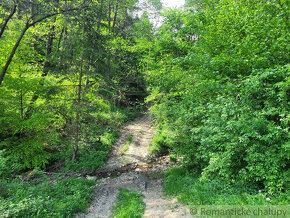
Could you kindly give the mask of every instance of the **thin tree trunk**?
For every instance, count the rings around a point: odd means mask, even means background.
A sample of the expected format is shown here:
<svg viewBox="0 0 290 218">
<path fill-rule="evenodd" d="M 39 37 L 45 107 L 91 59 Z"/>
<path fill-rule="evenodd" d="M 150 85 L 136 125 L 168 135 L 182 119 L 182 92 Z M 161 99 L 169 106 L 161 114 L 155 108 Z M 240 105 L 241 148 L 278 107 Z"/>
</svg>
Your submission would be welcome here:
<svg viewBox="0 0 290 218">
<path fill-rule="evenodd" d="M 21 120 L 23 120 L 24 116 L 23 100 L 23 96 L 22 81 L 22 73 L 20 70 L 20 77 L 21 83 L 20 98 L 20 112 Z"/>
<path fill-rule="evenodd" d="M 108 15 L 108 24 L 109 34 L 111 30 L 111 10 L 112 12 L 111 5 L 112 1 L 109 2 Z M 106 73 L 107 77 L 106 75 L 107 79 L 109 78 L 110 66 L 110 52 L 107 57 L 106 58 L 106 64 L 105 62 L 107 71 Z M 109 52 L 111 51 L 107 51 Z"/>
<path fill-rule="evenodd" d="M 21 87 L 20 96 L 20 114 L 22 120 L 23 118 L 23 114 L 24 116 L 23 110 L 24 112 L 23 105 L 23 92 Z"/>
<path fill-rule="evenodd" d="M 109 2 L 108 11 L 108 27 L 110 31 L 111 25 L 111 1 Z"/>
<path fill-rule="evenodd" d="M 14 46 L 11 52 L 9 57 L 8 58 L 6 63 L 2 70 L 0 77 L 0 85 L 2 84 L 4 77 L 11 62 L 18 47 L 19 46 L 22 39 L 28 29 L 29 29 L 30 26 L 27 22 L 26 24 L 17 40 L 17 41 Z"/>
<path fill-rule="evenodd" d="M 55 13 L 48 14 L 42 17 L 37 20 L 36 20 L 31 23 L 28 22 L 32 19 L 29 19 L 27 22 L 19 37 L 12 50 L 9 57 L 8 58 L 6 63 L 2 70 L 1 74 L 0 75 L 0 87 L 2 83 L 5 75 L 10 64 L 18 47 L 19 46 L 22 39 L 28 29 L 32 26 L 33 26 L 38 23 L 41 22 L 46 19 L 54 16 L 60 14 L 60 12 L 57 12 Z M 71 11 L 76 10 L 78 9 L 72 8 L 61 12 L 64 13 Z"/>
<path fill-rule="evenodd" d="M 107 72 L 109 75 L 110 71 L 110 55 L 109 53 L 106 59 L 106 64 Z M 109 50 L 109 52 L 110 52 L 110 51 Z"/>
<path fill-rule="evenodd" d="M 7 18 L 5 20 L 1 28 L 0 34 L 0 38 L 1 38 L 8 23 L 11 18 L 12 18 L 16 11 L 17 5 L 15 4 L 11 12 Z"/>
<path fill-rule="evenodd" d="M 49 62 L 49 57 L 52 52 L 53 43 L 54 37 L 54 31 L 55 27 L 54 24 L 51 28 L 50 33 L 49 31 L 48 39 L 46 47 L 46 58 L 43 69 L 42 77 L 43 77 L 47 76 L 49 69 L 49 68 L 51 65 L 50 60 Z"/>
<path fill-rule="evenodd" d="M 117 0 L 116 5 L 115 14 L 114 15 L 112 27 L 112 32 L 116 32 L 114 31 L 115 27 L 118 13 L 118 2 Z"/>
<path fill-rule="evenodd" d="M 99 3 L 100 7 L 98 11 L 100 13 L 98 14 L 102 14 L 103 10 L 103 0 L 100 0 Z M 97 24 L 97 30 L 99 31 L 101 23 L 101 21 L 98 21 Z"/>
<path fill-rule="evenodd" d="M 49 71 L 49 66 L 50 68 L 51 64 L 48 59 L 49 59 L 49 57 L 52 52 L 53 43 L 54 37 L 54 32 L 55 26 L 53 25 L 48 35 L 48 38 L 46 46 L 46 59 L 43 66 L 43 71 L 41 76 L 44 77 L 46 77 Z M 25 118 L 27 119 L 31 116 L 30 111 L 31 113 L 32 106 L 37 100 L 39 97 L 38 95 L 34 95 L 31 100 L 30 103 L 30 105 L 26 112 Z M 42 81 L 40 85 L 43 85 L 43 83 Z"/>
<path fill-rule="evenodd" d="M 83 71 L 84 53 L 84 42 L 85 26 L 85 22 L 83 22 L 82 40 L 82 50 L 80 68 L 79 77 L 78 92 L 78 96 L 77 103 L 78 105 L 76 117 L 76 121 L 75 138 L 75 144 L 74 151 L 72 156 L 72 160 L 73 162 L 76 158 L 78 154 L 79 146 L 79 141 L 80 135 L 79 131 L 80 125 L 79 121 L 80 117 L 80 113 L 79 108 L 81 104 L 81 100 L 82 84 Z"/>
<path fill-rule="evenodd" d="M 57 49 L 57 53 L 59 50 L 61 45 L 61 41 L 62 39 L 62 44 L 65 45 L 65 43 L 67 40 L 68 34 L 67 30 L 67 26 L 66 25 L 63 29 L 63 31 L 61 37 L 61 39 L 60 37 L 58 42 Z M 58 65 L 61 66 L 62 60 L 62 56 L 59 56 L 58 61 Z"/>
<path fill-rule="evenodd" d="M 65 27 L 63 27 L 60 34 L 57 45 L 57 53 L 59 51 L 61 43 L 65 29 Z"/>
</svg>

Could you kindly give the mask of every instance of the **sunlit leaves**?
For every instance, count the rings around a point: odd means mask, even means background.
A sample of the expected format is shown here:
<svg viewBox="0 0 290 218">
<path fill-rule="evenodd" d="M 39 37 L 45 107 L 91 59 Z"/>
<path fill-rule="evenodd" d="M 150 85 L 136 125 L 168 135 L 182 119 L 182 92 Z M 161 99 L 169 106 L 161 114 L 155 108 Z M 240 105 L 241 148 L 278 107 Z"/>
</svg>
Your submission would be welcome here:
<svg viewBox="0 0 290 218">
<path fill-rule="evenodd" d="M 169 129 L 177 134 L 167 136 L 157 143 L 166 147 L 167 138 L 174 139 L 173 150 L 184 157 L 184 163 L 189 169 L 201 173 L 204 179 L 218 178 L 229 183 L 238 183 L 264 188 L 271 193 L 287 190 L 287 162 L 289 158 L 284 155 L 289 139 L 289 119 L 287 115 L 289 111 L 289 65 L 288 48 L 286 43 L 289 39 L 289 31 L 286 27 L 288 6 L 280 1 L 226 1 L 187 1 L 188 6 L 193 6 L 186 11 L 166 11 L 165 24 L 161 27 L 151 53 L 150 67 L 146 74 L 151 93 L 148 98 L 154 105 L 150 110 L 155 114 L 160 136 Z M 197 41 L 191 38 L 197 33 Z"/>
</svg>

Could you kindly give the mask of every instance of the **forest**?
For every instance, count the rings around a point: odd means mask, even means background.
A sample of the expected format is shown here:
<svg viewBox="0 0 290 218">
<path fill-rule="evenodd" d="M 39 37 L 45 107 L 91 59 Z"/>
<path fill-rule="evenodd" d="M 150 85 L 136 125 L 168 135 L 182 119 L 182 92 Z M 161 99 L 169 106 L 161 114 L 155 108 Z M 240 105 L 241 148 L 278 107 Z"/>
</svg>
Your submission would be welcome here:
<svg viewBox="0 0 290 218">
<path fill-rule="evenodd" d="M 148 152 L 155 157 L 169 156 L 172 163 L 178 162 L 178 167 L 173 167 L 162 174 L 163 190 L 166 196 L 177 198 L 183 205 L 290 205 L 290 153 L 289 128 L 290 124 L 289 0 L 186 0 L 183 8 L 165 9 L 160 0 L 74 0 L 1 0 L 0 5 L 0 217 L 72 217 L 89 207 L 97 181 L 86 179 L 85 175 L 90 175 L 105 166 L 122 126 L 145 113 L 151 113 L 155 131 Z M 123 197 L 129 201 L 124 205 L 118 201 L 115 207 L 124 208 L 125 215 L 115 211 L 114 217 L 142 217 L 146 206 L 134 209 L 130 201 L 143 203 L 141 195 L 122 190 Z M 134 138 L 131 134 L 127 139 L 125 153 Z M 132 209 L 135 216 L 128 215 Z M 157 17 L 163 18 L 156 24 Z"/>
</svg>

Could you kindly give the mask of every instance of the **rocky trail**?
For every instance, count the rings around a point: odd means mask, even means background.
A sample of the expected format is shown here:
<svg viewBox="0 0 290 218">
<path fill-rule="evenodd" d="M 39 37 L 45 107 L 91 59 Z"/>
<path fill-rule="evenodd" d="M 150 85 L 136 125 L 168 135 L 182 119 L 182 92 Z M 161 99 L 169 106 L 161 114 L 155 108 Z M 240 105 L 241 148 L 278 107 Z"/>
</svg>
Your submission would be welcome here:
<svg viewBox="0 0 290 218">
<path fill-rule="evenodd" d="M 100 217 L 111 217 L 113 207 L 116 201 L 120 188 L 124 188 L 133 191 L 142 192 L 146 206 L 144 217 L 190 217 L 189 210 L 179 203 L 174 199 L 169 199 L 165 197 L 162 191 L 162 182 L 160 178 L 161 173 L 172 166 L 167 156 L 155 159 L 150 157 L 148 154 L 148 149 L 154 133 L 150 115 L 146 114 L 130 122 L 122 128 L 119 134 L 119 140 L 115 145 L 109 158 L 105 166 L 96 172 L 95 172 L 99 182 L 95 187 L 94 198 L 90 206 L 85 213 L 81 213 L 77 214 L 77 217 L 95 218 Z M 131 137 L 131 142 L 126 151 L 124 147 Z"/>
</svg>

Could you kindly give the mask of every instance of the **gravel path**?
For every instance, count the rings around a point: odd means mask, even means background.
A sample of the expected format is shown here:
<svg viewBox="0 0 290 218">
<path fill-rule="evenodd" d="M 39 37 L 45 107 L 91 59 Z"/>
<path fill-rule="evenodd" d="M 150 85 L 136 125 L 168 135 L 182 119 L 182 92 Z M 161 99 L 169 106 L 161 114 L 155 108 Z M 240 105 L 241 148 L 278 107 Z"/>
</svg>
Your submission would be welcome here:
<svg viewBox="0 0 290 218">
<path fill-rule="evenodd" d="M 146 207 L 144 217 L 164 217 L 169 218 L 190 217 L 190 215 L 189 210 L 179 203 L 178 203 L 176 199 L 169 199 L 164 196 L 162 190 L 162 184 L 160 180 L 156 179 L 157 180 L 151 180 L 151 181 L 147 188 L 143 193 L 145 197 L 144 200 Z"/>
<path fill-rule="evenodd" d="M 94 199 L 90 206 L 85 213 L 81 213 L 77 214 L 77 217 L 97 218 L 111 217 L 112 213 L 112 208 L 116 200 L 120 188 L 125 188 L 134 191 L 142 192 L 145 196 L 144 200 L 146 207 L 144 217 L 189 217 L 189 213 L 188 210 L 174 199 L 168 199 L 163 195 L 160 177 L 160 173 L 171 167 L 169 157 L 163 157 L 156 160 L 152 164 L 148 154 L 148 148 L 154 134 L 154 130 L 151 124 L 151 117 L 147 114 L 128 123 L 120 132 L 118 141 L 115 145 L 111 154 L 104 168 L 100 169 L 100 173 L 108 178 L 101 178 L 98 185 L 96 185 L 94 193 Z M 132 140 L 128 150 L 122 155 L 122 150 L 130 135 L 133 135 Z"/>
<path fill-rule="evenodd" d="M 119 134 L 119 139 L 113 149 L 112 153 L 105 166 L 102 170 L 107 170 L 118 169 L 123 167 L 128 164 L 140 164 L 145 163 L 148 159 L 148 148 L 154 134 L 154 130 L 151 124 L 151 118 L 148 114 L 134 120 L 123 127 Z M 129 148 L 124 155 L 121 155 L 124 147 L 130 135 L 133 135 Z"/>
</svg>

